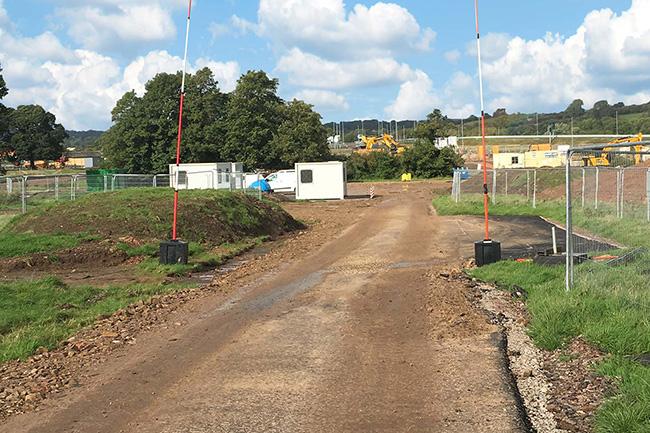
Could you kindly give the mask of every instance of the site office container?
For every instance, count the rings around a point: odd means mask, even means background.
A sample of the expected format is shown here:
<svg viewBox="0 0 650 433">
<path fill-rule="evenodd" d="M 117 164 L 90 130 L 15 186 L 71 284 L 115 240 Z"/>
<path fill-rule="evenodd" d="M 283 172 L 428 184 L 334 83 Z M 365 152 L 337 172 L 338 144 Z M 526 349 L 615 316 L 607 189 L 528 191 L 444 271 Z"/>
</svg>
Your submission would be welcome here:
<svg viewBox="0 0 650 433">
<path fill-rule="evenodd" d="M 337 199 L 344 200 L 347 194 L 347 176 L 346 165 L 344 162 L 333 161 L 329 162 L 309 163 L 299 163 L 295 164 L 296 185 L 296 200 L 320 200 Z"/>
<path fill-rule="evenodd" d="M 524 153 L 494 153 L 493 156 L 493 168 L 498 169 L 504 169 L 525 168 L 525 157 Z"/>
<path fill-rule="evenodd" d="M 243 164 L 239 163 L 223 162 L 216 163 L 201 163 L 181 164 L 177 167 L 174 163 L 169 165 L 170 183 L 170 187 L 174 188 L 176 180 L 178 183 L 178 189 L 243 189 Z"/>
<path fill-rule="evenodd" d="M 564 166 L 565 153 L 564 155 L 559 151 L 552 150 L 550 151 L 530 151 L 525 153 L 525 158 L 524 162 L 526 168 L 552 168 Z"/>
</svg>

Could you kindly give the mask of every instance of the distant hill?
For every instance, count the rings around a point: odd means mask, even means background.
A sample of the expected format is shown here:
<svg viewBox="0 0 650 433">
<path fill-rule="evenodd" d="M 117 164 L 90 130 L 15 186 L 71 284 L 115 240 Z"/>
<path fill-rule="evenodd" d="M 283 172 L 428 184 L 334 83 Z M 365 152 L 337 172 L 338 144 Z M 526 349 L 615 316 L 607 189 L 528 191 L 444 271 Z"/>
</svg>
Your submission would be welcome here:
<svg viewBox="0 0 650 433">
<path fill-rule="evenodd" d="M 87 130 L 89 131 L 75 131 L 69 130 L 65 132 L 67 132 L 69 136 L 64 143 L 65 148 L 75 148 L 75 150 L 96 150 L 95 146 L 99 138 L 103 133 L 103 131 Z"/>
<path fill-rule="evenodd" d="M 520 113 L 508 114 L 506 109 L 502 108 L 486 116 L 487 135 L 546 135 L 551 131 L 553 135 L 571 135 L 573 122 L 573 134 L 617 134 L 631 135 L 642 132 L 650 137 L 650 102 L 638 105 L 626 105 L 622 103 L 611 105 L 606 101 L 599 101 L 591 108 L 585 110 L 583 100 L 575 100 L 564 111 L 555 113 Z M 448 118 L 449 124 L 448 133 L 452 135 L 475 136 L 480 135 L 480 121 L 475 115 L 465 119 Z M 353 141 L 361 130 L 361 121 L 342 121 L 347 142 Z M 398 121 L 398 131 L 401 139 L 413 137 L 415 121 Z M 368 135 L 376 135 L 381 124 L 376 120 L 364 120 L 364 132 Z M 324 125 L 332 132 L 335 124 L 331 122 Z M 384 131 L 388 132 L 390 122 L 386 121 L 383 125 Z M 391 132 L 395 130 L 395 122 L 392 122 Z"/>
</svg>

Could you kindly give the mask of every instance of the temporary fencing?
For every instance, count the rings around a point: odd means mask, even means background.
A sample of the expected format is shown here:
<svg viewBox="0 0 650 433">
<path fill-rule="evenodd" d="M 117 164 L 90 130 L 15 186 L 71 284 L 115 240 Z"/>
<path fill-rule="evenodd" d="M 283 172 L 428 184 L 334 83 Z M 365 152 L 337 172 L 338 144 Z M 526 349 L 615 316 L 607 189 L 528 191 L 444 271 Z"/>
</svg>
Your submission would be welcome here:
<svg viewBox="0 0 650 433">
<path fill-rule="evenodd" d="M 0 176 L 0 213 L 25 213 L 30 208 L 47 202 L 66 201 L 73 201 L 89 193 L 100 193 L 116 191 L 131 188 L 173 188 L 177 179 L 169 174 L 150 175 L 146 174 L 73 174 L 69 175 L 38 175 L 16 176 Z M 216 189 L 234 191 L 244 191 L 261 198 L 262 194 L 261 183 L 254 189 L 248 188 L 248 183 L 263 179 L 262 175 L 239 173 L 223 173 L 214 171 L 191 173 L 192 178 L 202 180 L 200 189 Z M 186 182 L 181 189 L 197 189 Z"/>
<path fill-rule="evenodd" d="M 521 208 L 521 213 L 528 213 L 551 216 L 556 226 L 556 246 L 559 252 L 573 258 L 568 268 L 567 288 L 572 287 L 575 276 L 591 268 L 574 265 L 583 262 L 616 263 L 625 252 L 615 251 L 625 247 L 593 235 L 587 230 L 576 229 L 572 221 L 585 229 L 597 220 L 601 226 L 609 224 L 615 225 L 623 220 L 632 221 L 636 224 L 648 224 L 650 220 L 650 168 L 643 162 L 634 166 L 634 161 L 622 161 L 616 157 L 621 166 L 571 166 L 567 172 L 567 167 L 535 169 L 489 169 L 488 182 L 491 203 L 497 214 L 501 205 Z M 454 202 L 480 204 L 483 187 L 482 174 L 476 170 L 459 169 L 454 172 L 451 196 Z M 571 218 L 567 219 L 567 190 L 571 199 L 569 209 Z M 553 242 L 552 234 L 549 230 L 549 248 Z M 526 208 L 533 209 L 538 208 L 538 212 L 525 212 Z M 517 213 L 516 209 L 510 208 L 509 213 Z M 571 181 L 567 189 L 567 177 Z M 568 236 L 564 229 L 568 227 Z M 574 165 L 580 162 L 573 160 Z"/>
</svg>

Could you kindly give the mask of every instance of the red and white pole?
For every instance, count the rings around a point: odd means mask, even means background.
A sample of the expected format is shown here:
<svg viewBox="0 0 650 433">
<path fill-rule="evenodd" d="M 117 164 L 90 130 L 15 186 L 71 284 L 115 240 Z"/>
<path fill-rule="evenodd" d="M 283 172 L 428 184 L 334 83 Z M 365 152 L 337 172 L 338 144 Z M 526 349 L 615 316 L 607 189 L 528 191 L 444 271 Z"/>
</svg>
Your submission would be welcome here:
<svg viewBox="0 0 650 433">
<path fill-rule="evenodd" d="M 477 47 L 478 69 L 480 92 L 481 118 L 482 150 L 483 172 L 483 186 L 484 208 L 485 232 L 485 240 L 490 240 L 489 231 L 489 201 L 487 181 L 487 162 L 486 139 L 486 131 L 484 101 L 483 79 L 482 74 L 481 47 L 479 25 L 479 9 L 478 0 L 475 0 L 476 33 L 477 41 Z"/>
<path fill-rule="evenodd" d="M 189 41 L 189 37 L 191 18 L 192 0 L 189 0 L 186 31 L 184 54 L 180 100 L 177 142 L 176 151 L 176 172 L 174 198 L 173 220 L 172 237 L 173 240 L 177 240 L 178 205 L 179 203 L 179 184 L 178 182 L 181 156 L 180 152 L 182 139 L 183 113 L 185 94 L 185 85 L 187 66 L 187 62 Z"/>
</svg>

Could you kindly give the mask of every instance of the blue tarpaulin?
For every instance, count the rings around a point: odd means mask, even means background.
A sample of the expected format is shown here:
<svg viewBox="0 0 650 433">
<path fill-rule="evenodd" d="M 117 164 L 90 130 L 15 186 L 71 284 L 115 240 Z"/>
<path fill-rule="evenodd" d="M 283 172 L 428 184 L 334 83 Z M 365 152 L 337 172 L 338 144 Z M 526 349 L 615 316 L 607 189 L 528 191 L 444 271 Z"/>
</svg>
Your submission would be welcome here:
<svg viewBox="0 0 650 433">
<path fill-rule="evenodd" d="M 255 181 L 247 188 L 256 190 L 261 189 L 262 192 L 270 192 L 271 188 L 268 182 L 264 179 L 257 181 Z"/>
</svg>

